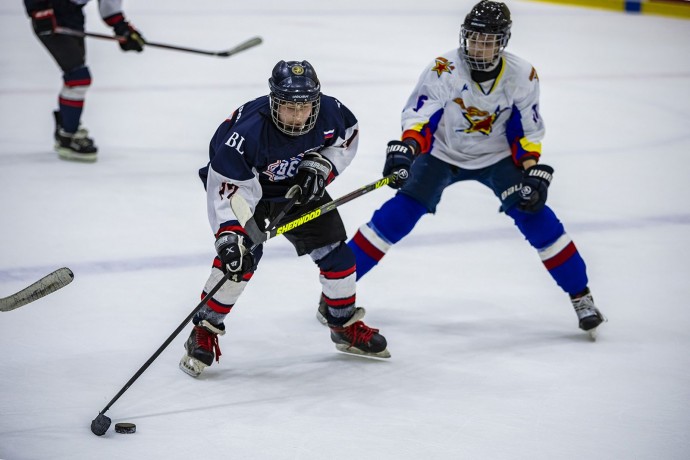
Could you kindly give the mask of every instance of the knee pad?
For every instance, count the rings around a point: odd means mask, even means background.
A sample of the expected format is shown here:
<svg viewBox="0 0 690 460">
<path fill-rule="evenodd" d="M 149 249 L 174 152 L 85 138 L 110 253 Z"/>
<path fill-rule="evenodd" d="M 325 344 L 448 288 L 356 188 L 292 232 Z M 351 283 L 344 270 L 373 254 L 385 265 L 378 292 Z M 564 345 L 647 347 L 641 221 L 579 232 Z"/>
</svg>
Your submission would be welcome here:
<svg viewBox="0 0 690 460">
<path fill-rule="evenodd" d="M 546 247 L 554 242 L 565 233 L 565 229 L 555 214 L 548 206 L 544 206 L 539 212 L 532 214 L 521 211 L 514 206 L 506 212 L 513 220 L 520 231 L 534 248 L 539 249 Z"/>
<path fill-rule="evenodd" d="M 421 217 L 428 212 L 425 206 L 411 197 L 401 193 L 397 193 L 394 197 L 389 200 L 378 210 L 373 215 L 369 226 L 382 238 L 390 244 L 395 244 L 412 231 L 412 230 Z"/>
<path fill-rule="evenodd" d="M 346 271 L 354 267 L 355 263 L 355 257 L 349 246 L 343 242 L 338 242 L 312 251 L 310 255 L 322 272 L 339 272 Z"/>
<path fill-rule="evenodd" d="M 60 93 L 60 103 L 68 106 L 77 107 L 82 107 L 86 92 L 91 84 L 91 75 L 88 66 L 83 66 L 65 73 L 63 75 L 64 85 Z"/>
</svg>

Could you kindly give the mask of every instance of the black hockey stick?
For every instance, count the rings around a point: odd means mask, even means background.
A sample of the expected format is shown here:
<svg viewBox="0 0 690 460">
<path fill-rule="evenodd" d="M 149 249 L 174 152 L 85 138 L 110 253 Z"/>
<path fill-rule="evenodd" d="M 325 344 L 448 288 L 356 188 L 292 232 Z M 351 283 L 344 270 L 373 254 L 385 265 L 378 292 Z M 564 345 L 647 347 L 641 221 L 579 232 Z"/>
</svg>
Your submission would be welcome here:
<svg viewBox="0 0 690 460">
<path fill-rule="evenodd" d="M 54 271 L 20 291 L 14 294 L 4 298 L 0 298 L 0 312 L 8 312 L 34 301 L 54 292 L 71 283 L 74 277 L 73 272 L 68 268 L 64 267 Z"/>
<path fill-rule="evenodd" d="M 223 51 L 210 51 L 190 48 L 160 43 L 152 42 L 145 40 L 145 46 L 155 47 L 172 50 L 212 56 L 221 57 L 228 57 L 258 45 L 262 43 L 262 38 L 257 36 L 243 42 L 230 49 Z M 54 33 L 84 38 L 87 37 L 97 38 L 121 42 L 125 41 L 125 37 L 115 36 L 97 33 L 81 31 L 63 27 L 56 27 Z"/>
<path fill-rule="evenodd" d="M 194 309 L 165 341 L 143 365 L 139 369 L 112 399 L 99 413 L 95 419 L 91 421 L 91 432 L 100 437 L 107 432 L 112 420 L 104 414 L 127 390 L 147 369 L 187 325 L 198 311 L 210 300 L 223 285 L 227 281 L 233 276 L 233 272 L 227 271 L 221 280 L 204 296 L 200 302 Z M 272 228 L 279 223 L 284 216 L 295 203 L 299 197 L 299 194 L 293 196 L 268 226 L 268 228 Z M 255 243 L 250 250 L 254 250 L 260 243 Z"/>
</svg>

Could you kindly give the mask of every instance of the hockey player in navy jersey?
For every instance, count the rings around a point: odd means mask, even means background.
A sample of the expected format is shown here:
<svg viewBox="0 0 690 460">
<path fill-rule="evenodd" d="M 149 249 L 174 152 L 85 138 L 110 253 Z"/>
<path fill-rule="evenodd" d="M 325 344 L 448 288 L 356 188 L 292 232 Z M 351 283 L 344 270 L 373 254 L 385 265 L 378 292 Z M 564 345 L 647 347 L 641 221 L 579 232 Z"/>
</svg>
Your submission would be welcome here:
<svg viewBox="0 0 690 460">
<path fill-rule="evenodd" d="M 83 31 L 85 18 L 82 9 L 89 0 L 24 0 L 27 12 L 30 17 L 35 34 L 55 60 L 63 73 L 63 85 L 58 98 L 58 110 L 54 112 L 55 126 L 55 149 L 61 159 L 89 162 L 97 161 L 97 147 L 85 128 L 79 126 L 86 93 L 91 83 L 91 75 L 86 62 L 85 38 L 54 33 L 57 26 Z M 113 28 L 115 34 L 126 39 L 119 43 L 122 50 L 142 52 L 145 42 L 140 33 L 124 17 L 121 6 L 122 0 L 99 0 L 99 12 L 104 21 Z"/>
<path fill-rule="evenodd" d="M 280 61 L 275 66 L 269 81 L 270 94 L 245 103 L 219 126 L 210 143 L 210 163 L 199 172 L 207 190 L 208 214 L 215 241 L 217 255 L 204 290 L 204 295 L 214 287 L 229 269 L 237 281 L 227 281 L 193 319 L 194 326 L 185 345 L 186 352 L 180 362 L 180 369 L 195 377 L 220 356 L 218 336 L 225 333 L 224 319 L 236 303 L 257 268 L 263 252 L 263 244 L 251 251 L 253 244 L 245 228 L 241 225 L 243 209 L 249 209 L 254 222 L 261 227 L 280 213 L 291 195 L 298 194 L 297 204 L 285 215 L 285 221 L 294 219 L 304 213 L 332 200 L 324 188 L 351 163 L 358 146 L 358 122 L 354 115 L 337 99 L 323 94 L 314 67 L 307 61 Z M 308 254 L 320 270 L 321 300 L 332 340 L 340 351 L 386 358 L 390 356 L 385 338 L 361 321 L 365 309 L 356 306 L 355 256 L 345 242 L 347 238 L 343 223 L 337 211 L 331 211 L 284 234 L 299 256 Z"/>
<path fill-rule="evenodd" d="M 536 70 L 526 61 L 504 50 L 510 37 L 511 22 L 510 11 L 504 3 L 484 0 L 475 5 L 465 19 L 460 31 L 460 46 L 435 59 L 423 72 L 402 113 L 402 137 L 388 143 L 383 175 L 398 171 L 400 180 L 394 183 L 399 192 L 374 213 L 370 221 L 363 225 L 348 244 L 355 251 L 358 280 L 374 267 L 391 247 L 407 235 L 423 215 L 435 212 L 444 189 L 458 181 L 474 180 L 490 188 L 501 203 L 501 208 L 538 253 L 544 265 L 557 284 L 569 295 L 579 321 L 579 327 L 593 336 L 596 329 L 605 319 L 595 305 L 588 286 L 585 262 L 554 212 L 545 202 L 554 170 L 540 161 L 544 125 L 539 110 L 539 82 Z"/>
</svg>

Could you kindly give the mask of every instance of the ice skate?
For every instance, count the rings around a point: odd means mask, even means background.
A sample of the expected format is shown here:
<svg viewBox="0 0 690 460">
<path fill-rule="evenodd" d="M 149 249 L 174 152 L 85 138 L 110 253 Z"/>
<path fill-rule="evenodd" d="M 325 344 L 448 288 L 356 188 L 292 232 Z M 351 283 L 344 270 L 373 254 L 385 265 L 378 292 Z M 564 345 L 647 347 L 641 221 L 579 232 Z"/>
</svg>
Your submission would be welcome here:
<svg viewBox="0 0 690 460">
<path fill-rule="evenodd" d="M 583 296 L 571 299 L 571 300 L 579 321 L 579 328 L 588 333 L 592 340 L 596 340 L 597 330 L 600 325 L 607 320 L 602 313 L 598 310 L 594 304 L 593 297 L 588 288 Z"/>
<path fill-rule="evenodd" d="M 54 134 L 55 140 L 55 150 L 61 159 L 86 162 L 95 162 L 97 159 L 97 148 L 94 143 L 93 139 L 88 136 L 88 131 L 84 128 L 80 126 L 75 134 L 64 131 L 60 122 L 60 114 L 56 111 L 54 114 L 56 126 Z"/>
<path fill-rule="evenodd" d="M 361 321 L 365 314 L 365 308 L 358 307 L 351 318 L 344 325 L 340 326 L 328 324 L 331 331 L 331 340 L 336 344 L 336 348 L 340 351 L 351 354 L 382 358 L 388 358 L 391 356 L 387 348 L 387 342 L 384 336 L 380 335 L 378 329 L 371 328 Z"/>
<path fill-rule="evenodd" d="M 215 326 L 203 319 L 198 325 L 195 325 L 191 333 L 184 346 L 186 351 L 179 363 L 179 366 L 182 371 L 193 377 L 198 377 L 203 371 L 207 367 L 211 365 L 214 359 L 218 361 L 221 354 L 220 348 L 218 342 L 218 335 L 225 335 L 224 325 Z"/>
</svg>

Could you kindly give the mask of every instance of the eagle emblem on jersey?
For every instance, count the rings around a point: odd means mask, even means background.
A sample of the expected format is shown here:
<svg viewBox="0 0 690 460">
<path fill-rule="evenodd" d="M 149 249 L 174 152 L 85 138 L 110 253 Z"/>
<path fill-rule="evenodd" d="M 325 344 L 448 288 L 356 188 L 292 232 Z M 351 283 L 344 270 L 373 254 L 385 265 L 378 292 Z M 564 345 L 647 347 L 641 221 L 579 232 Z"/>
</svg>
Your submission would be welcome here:
<svg viewBox="0 0 690 460">
<path fill-rule="evenodd" d="M 469 126 L 463 130 L 466 133 L 471 133 L 478 132 L 488 136 L 492 132 L 494 121 L 505 111 L 509 109 L 507 108 L 502 109 L 499 105 L 493 113 L 471 106 L 467 107 L 462 98 L 455 98 L 453 101 L 461 107 L 464 118 L 469 122 Z"/>
<path fill-rule="evenodd" d="M 445 58 L 441 57 L 437 57 L 435 60 L 435 64 L 431 70 L 436 72 L 439 79 L 444 72 L 451 73 L 455 68 L 452 61 L 450 61 Z"/>
</svg>

